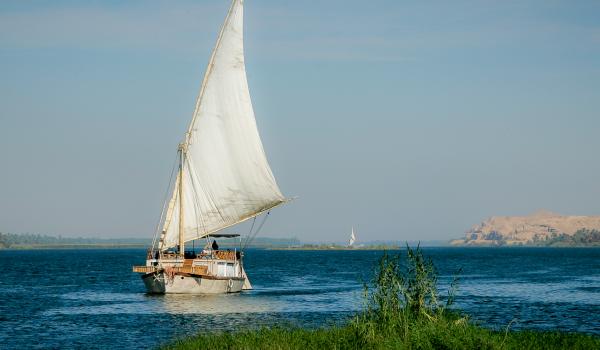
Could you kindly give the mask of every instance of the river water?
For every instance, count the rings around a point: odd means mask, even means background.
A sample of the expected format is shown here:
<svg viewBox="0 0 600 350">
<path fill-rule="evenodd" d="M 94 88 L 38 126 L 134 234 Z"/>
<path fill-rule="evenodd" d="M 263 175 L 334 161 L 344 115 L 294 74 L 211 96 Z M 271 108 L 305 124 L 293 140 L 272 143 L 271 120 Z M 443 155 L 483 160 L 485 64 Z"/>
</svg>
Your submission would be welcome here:
<svg viewBox="0 0 600 350">
<path fill-rule="evenodd" d="M 151 348 L 182 336 L 208 330 L 233 330 L 264 325 L 285 324 L 312 327 L 342 322 L 361 308 L 362 281 L 370 280 L 374 264 L 381 255 L 382 251 L 287 251 L 250 249 L 246 254 L 245 266 L 255 290 L 234 295 L 206 296 L 169 295 L 161 296 L 147 295 L 139 275 L 131 272 L 131 266 L 144 264 L 145 251 L 141 249 L 100 249 L 96 250 L 0 250 L 0 348 Z M 510 322 L 511 328 L 552 329 L 600 334 L 600 248 L 424 248 L 425 254 L 433 259 L 440 274 L 441 288 L 447 287 L 455 271 L 462 268 L 456 305 L 475 321 L 492 328 L 505 328 Z"/>
</svg>

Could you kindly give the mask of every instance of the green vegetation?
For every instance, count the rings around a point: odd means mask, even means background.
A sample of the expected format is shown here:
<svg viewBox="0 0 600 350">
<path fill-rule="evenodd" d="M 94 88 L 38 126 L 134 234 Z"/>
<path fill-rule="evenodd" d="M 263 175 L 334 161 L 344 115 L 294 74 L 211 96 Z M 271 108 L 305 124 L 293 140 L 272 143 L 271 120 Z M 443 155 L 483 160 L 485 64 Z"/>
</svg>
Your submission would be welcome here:
<svg viewBox="0 0 600 350">
<path fill-rule="evenodd" d="M 593 229 L 579 229 L 576 233 L 572 235 L 562 234 L 553 233 L 550 237 L 544 240 L 536 240 L 532 242 L 534 245 L 558 247 L 568 247 L 591 246 L 600 246 L 600 231 Z"/>
<path fill-rule="evenodd" d="M 481 247 L 517 246 L 522 247 L 600 247 L 600 231 L 596 229 L 588 229 L 584 228 L 578 230 L 572 235 L 564 233 L 552 232 L 548 234 L 535 234 L 531 240 L 515 242 L 508 242 L 506 237 L 501 233 L 494 231 L 484 235 L 482 240 L 478 240 L 478 234 L 472 234 L 464 239 L 454 240 L 452 244 L 460 246 L 467 245 L 471 245 Z"/>
<path fill-rule="evenodd" d="M 291 327 L 278 327 L 234 332 L 204 333 L 166 345 L 165 349 L 391 349 L 600 349 L 600 338 L 589 335 L 557 332 L 511 331 L 508 326 L 502 331 L 490 330 L 476 325 L 465 316 L 451 309 L 459 279 L 454 279 L 446 296 L 440 296 L 437 289 L 437 273 L 431 260 L 424 257 L 420 248 L 413 250 L 407 247 L 405 260 L 399 254 L 392 256 L 384 253 L 376 267 L 373 280 L 364 289 L 364 310 L 345 324 L 317 329 L 307 329 Z"/>
<path fill-rule="evenodd" d="M 276 248 L 285 248 L 291 246 L 295 246 L 300 244 L 300 240 L 296 237 L 290 238 L 276 238 L 260 237 L 256 237 L 247 244 L 246 248 L 259 248 L 263 249 Z M 227 240 L 219 239 L 219 246 L 222 246 L 224 248 L 239 248 L 240 244 L 239 238 L 236 238 Z M 245 244 L 246 237 L 242 237 L 242 243 Z"/>
</svg>

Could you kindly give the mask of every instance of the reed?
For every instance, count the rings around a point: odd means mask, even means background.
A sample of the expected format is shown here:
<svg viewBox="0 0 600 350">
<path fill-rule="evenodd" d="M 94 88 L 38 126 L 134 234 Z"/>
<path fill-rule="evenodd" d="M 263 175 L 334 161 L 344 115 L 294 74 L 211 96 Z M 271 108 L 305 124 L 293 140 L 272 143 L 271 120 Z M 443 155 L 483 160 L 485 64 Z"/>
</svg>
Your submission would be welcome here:
<svg viewBox="0 0 600 350">
<path fill-rule="evenodd" d="M 458 272 L 444 297 L 439 294 L 437 279 L 438 274 L 432 261 L 424 255 L 420 248 L 412 249 L 408 246 L 405 254 L 391 255 L 385 252 L 376 265 L 372 280 L 364 285 L 363 302 L 363 311 L 353 317 L 344 325 L 315 329 L 307 329 L 291 327 L 277 327 L 233 332 L 203 333 L 165 345 L 164 349 L 359 349 L 372 349 L 600 349 L 600 338 L 589 335 L 563 332 L 511 331 L 508 326 L 502 331 L 486 329 L 471 322 L 468 317 L 451 308 L 458 286 Z"/>
</svg>

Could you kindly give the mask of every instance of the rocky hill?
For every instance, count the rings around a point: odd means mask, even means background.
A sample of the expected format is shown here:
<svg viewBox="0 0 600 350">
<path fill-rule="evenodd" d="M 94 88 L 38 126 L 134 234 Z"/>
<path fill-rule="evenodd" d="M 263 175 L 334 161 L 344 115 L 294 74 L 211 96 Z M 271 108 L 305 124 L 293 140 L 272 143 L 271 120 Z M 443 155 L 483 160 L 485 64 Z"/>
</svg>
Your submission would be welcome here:
<svg viewBox="0 0 600 350">
<path fill-rule="evenodd" d="M 600 216 L 566 216 L 546 211 L 540 211 L 528 216 L 494 216 L 474 226 L 466 232 L 465 238 L 452 241 L 452 245 L 471 245 L 475 246 L 500 245 L 600 245 Z"/>
</svg>

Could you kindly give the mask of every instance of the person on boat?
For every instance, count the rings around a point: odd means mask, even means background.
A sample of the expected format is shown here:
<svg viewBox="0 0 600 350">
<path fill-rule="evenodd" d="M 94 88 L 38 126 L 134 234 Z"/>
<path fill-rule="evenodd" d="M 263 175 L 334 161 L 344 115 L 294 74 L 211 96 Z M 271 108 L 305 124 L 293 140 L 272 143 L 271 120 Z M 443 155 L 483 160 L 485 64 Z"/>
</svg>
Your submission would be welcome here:
<svg viewBox="0 0 600 350">
<path fill-rule="evenodd" d="M 219 248 L 218 244 L 217 243 L 215 239 L 212 244 L 212 249 L 214 250 L 218 250 Z"/>
</svg>

